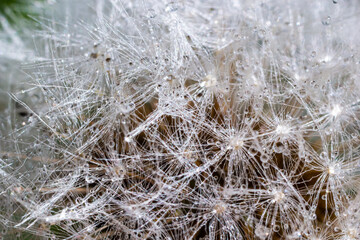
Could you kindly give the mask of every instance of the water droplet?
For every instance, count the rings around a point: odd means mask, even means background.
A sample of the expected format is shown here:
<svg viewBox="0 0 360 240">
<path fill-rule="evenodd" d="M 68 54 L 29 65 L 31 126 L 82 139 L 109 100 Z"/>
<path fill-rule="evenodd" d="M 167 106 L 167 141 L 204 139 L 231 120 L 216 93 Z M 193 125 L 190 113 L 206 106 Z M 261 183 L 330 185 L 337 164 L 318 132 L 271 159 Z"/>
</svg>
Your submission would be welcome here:
<svg viewBox="0 0 360 240">
<path fill-rule="evenodd" d="M 308 156 L 305 157 L 305 162 L 308 163 L 312 162 L 313 161 L 312 157 Z"/>
<path fill-rule="evenodd" d="M 150 18 L 155 18 L 157 15 L 156 11 L 153 9 L 149 9 L 148 12 L 147 17 Z"/>
<path fill-rule="evenodd" d="M 115 144 L 115 142 L 114 141 L 110 141 L 108 144 L 108 145 L 110 148 L 114 148 Z"/>
<path fill-rule="evenodd" d="M 335 4 L 339 3 L 338 2 L 338 0 L 333 0 L 332 2 Z"/>
<path fill-rule="evenodd" d="M 317 215 L 316 214 L 312 214 L 309 218 L 311 219 L 309 220 L 313 220 L 317 219 Z"/>
<path fill-rule="evenodd" d="M 283 144 L 280 142 L 276 142 L 273 146 L 273 148 L 274 152 L 278 153 L 282 153 L 285 149 Z"/>
<path fill-rule="evenodd" d="M 270 164 L 267 162 L 263 162 L 262 165 L 265 169 L 269 168 Z"/>
<path fill-rule="evenodd" d="M 260 156 L 260 160 L 264 163 L 265 163 L 269 161 L 269 156 L 265 154 L 263 154 Z"/>
<path fill-rule="evenodd" d="M 258 37 L 261 39 L 265 37 L 266 33 L 266 31 L 262 29 L 260 29 L 257 33 Z"/>
<path fill-rule="evenodd" d="M 167 4 L 165 8 L 165 11 L 168 12 L 174 12 L 178 10 L 178 8 L 175 2 L 171 2 Z"/>
<path fill-rule="evenodd" d="M 248 153 L 250 154 L 248 155 L 254 156 L 258 153 L 257 149 L 254 147 L 250 147 Z"/>
<path fill-rule="evenodd" d="M 311 56 L 312 58 L 316 56 L 316 51 L 312 51 L 311 54 Z"/>
<path fill-rule="evenodd" d="M 322 20 L 322 24 L 325 26 L 327 26 L 331 24 L 331 18 L 332 17 L 328 16 L 326 18 Z"/>
</svg>

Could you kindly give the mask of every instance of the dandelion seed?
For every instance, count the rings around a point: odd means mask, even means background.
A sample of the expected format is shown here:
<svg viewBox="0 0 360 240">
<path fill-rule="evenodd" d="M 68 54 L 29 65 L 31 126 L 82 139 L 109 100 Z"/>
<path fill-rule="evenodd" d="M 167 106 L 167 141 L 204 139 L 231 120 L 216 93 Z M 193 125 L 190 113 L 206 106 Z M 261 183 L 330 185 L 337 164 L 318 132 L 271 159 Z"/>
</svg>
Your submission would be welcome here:
<svg viewBox="0 0 360 240">
<path fill-rule="evenodd" d="M 213 213 L 216 214 L 221 214 L 225 212 L 226 210 L 226 205 L 223 203 L 219 203 L 215 205 L 214 208 Z"/>
<path fill-rule="evenodd" d="M 273 194 L 274 196 L 274 200 L 275 202 L 279 202 L 282 201 L 285 196 L 285 194 L 280 190 L 275 190 Z"/>
<path fill-rule="evenodd" d="M 336 171 L 334 166 L 330 166 L 328 169 L 328 173 L 331 175 L 337 174 L 336 173 Z"/>
<path fill-rule="evenodd" d="M 340 113 L 341 115 L 342 110 L 341 106 L 337 104 L 335 105 L 334 105 L 331 111 L 331 115 L 336 118 Z"/>
<path fill-rule="evenodd" d="M 210 88 L 216 86 L 218 83 L 217 79 L 214 75 L 210 74 L 211 75 L 208 75 L 204 78 L 200 84 L 201 87 Z"/>
<path fill-rule="evenodd" d="M 244 142 L 240 137 L 236 136 L 232 138 L 229 143 L 228 149 L 232 149 L 237 150 L 241 149 L 244 145 Z"/>
<path fill-rule="evenodd" d="M 279 125 L 275 128 L 277 129 L 275 130 L 278 135 L 286 135 L 290 133 L 290 128 L 287 126 L 283 125 Z"/>
</svg>

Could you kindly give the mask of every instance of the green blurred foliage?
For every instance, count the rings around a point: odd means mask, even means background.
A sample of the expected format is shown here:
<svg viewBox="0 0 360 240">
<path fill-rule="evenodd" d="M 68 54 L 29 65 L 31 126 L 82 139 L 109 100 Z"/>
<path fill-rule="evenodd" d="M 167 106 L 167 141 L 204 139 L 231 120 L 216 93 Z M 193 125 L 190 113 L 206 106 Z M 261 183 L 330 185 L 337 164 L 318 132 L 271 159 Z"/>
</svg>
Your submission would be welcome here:
<svg viewBox="0 0 360 240">
<path fill-rule="evenodd" d="M 46 0 L 0 0 L 0 17 L 4 17 L 12 26 L 17 25 L 21 23 L 28 22 L 26 23 L 33 22 L 33 17 L 34 17 L 38 16 L 39 12 L 39 4 L 45 1 Z M 2 28 L 1 23 L 0 21 L 0 29 Z"/>
</svg>

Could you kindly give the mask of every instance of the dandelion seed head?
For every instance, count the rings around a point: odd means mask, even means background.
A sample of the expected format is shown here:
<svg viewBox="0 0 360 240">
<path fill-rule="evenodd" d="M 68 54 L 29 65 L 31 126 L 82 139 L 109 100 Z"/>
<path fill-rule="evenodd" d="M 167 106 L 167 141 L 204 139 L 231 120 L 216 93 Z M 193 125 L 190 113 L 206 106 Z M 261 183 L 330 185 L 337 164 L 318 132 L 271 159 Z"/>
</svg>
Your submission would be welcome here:
<svg viewBox="0 0 360 240">
<path fill-rule="evenodd" d="M 328 171 L 329 175 L 333 175 L 336 174 L 336 170 L 334 166 L 330 166 L 328 169 Z"/>
<path fill-rule="evenodd" d="M 185 150 L 183 154 L 184 158 L 189 159 L 191 159 L 193 156 L 192 152 L 189 150 Z"/>
<path fill-rule="evenodd" d="M 221 214 L 225 212 L 227 208 L 225 203 L 221 202 L 215 205 L 213 211 L 211 211 L 215 214 Z"/>
<path fill-rule="evenodd" d="M 274 190 L 273 193 L 273 198 L 274 198 L 273 200 L 278 203 L 282 201 L 285 197 L 285 195 L 283 191 L 279 190 Z"/>
<path fill-rule="evenodd" d="M 275 130 L 278 135 L 286 135 L 290 133 L 290 127 L 289 127 L 286 125 L 279 124 L 276 128 L 276 130 Z"/>
<path fill-rule="evenodd" d="M 231 138 L 229 143 L 229 147 L 227 147 L 235 150 L 238 150 L 242 148 L 244 146 L 244 142 L 242 138 L 238 136 L 235 136 Z"/>
<path fill-rule="evenodd" d="M 336 118 L 337 117 L 341 114 L 342 110 L 342 108 L 339 104 L 335 104 L 331 110 L 330 114 L 334 117 Z"/>
<path fill-rule="evenodd" d="M 11 191 L 8 197 L 4 191 L 0 195 L 13 203 L 13 212 L 24 210 L 23 218 L 12 220 L 17 227 L 54 238 L 115 239 L 269 239 L 338 239 L 345 238 L 347 228 L 356 228 L 348 206 L 355 205 L 359 190 L 359 89 L 357 81 L 358 33 L 346 31 L 360 19 L 356 11 L 359 3 L 344 2 L 335 12 L 329 4 L 310 1 L 225 1 L 221 4 L 217 1 L 152 1 L 94 0 L 95 5 L 82 0 L 90 6 L 91 12 L 81 5 L 83 20 L 74 25 L 69 18 L 77 15 L 68 7 L 79 3 L 66 4 L 63 19 L 49 18 L 49 26 L 39 33 L 39 61 L 28 66 L 34 90 L 40 92 L 43 103 L 26 104 L 19 94 L 12 94 L 20 113 L 25 108 L 29 114 L 22 114 L 14 124 L 0 125 L 1 130 L 9 125 L 14 132 L 3 136 L 17 137 L 10 152 L 0 155 L 0 186 Z M 331 24 L 321 24 L 327 11 L 332 19 Z M 0 147 L 7 146 L 10 140 L 2 137 Z M 58 226 L 62 235 L 57 237 L 52 225 Z M 33 88 L 23 92 L 21 96 L 32 95 Z"/>
<path fill-rule="evenodd" d="M 218 82 L 218 81 L 215 75 L 211 74 L 207 75 L 200 83 L 201 88 L 202 87 L 209 88 L 217 86 Z"/>
</svg>

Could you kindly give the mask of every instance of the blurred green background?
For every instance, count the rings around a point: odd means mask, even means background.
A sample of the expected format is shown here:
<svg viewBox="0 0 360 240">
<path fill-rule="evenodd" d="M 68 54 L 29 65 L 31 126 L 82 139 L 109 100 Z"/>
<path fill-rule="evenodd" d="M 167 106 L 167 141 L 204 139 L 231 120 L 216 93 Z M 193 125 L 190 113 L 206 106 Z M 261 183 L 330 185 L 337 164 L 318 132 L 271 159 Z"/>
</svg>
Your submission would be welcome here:
<svg viewBox="0 0 360 240">
<path fill-rule="evenodd" d="M 28 23 L 35 17 L 39 14 L 38 10 L 41 5 L 44 1 L 45 0 L 0 0 L 0 16 L 8 21 L 13 26 L 17 24 L 24 24 L 24 20 L 28 21 Z M 3 28 L 2 24 L 0 24 L 0 27 Z"/>
</svg>

